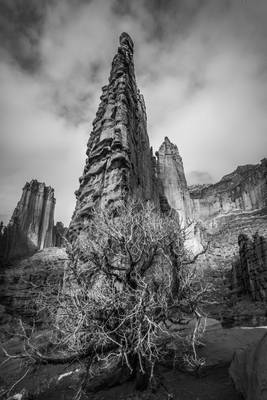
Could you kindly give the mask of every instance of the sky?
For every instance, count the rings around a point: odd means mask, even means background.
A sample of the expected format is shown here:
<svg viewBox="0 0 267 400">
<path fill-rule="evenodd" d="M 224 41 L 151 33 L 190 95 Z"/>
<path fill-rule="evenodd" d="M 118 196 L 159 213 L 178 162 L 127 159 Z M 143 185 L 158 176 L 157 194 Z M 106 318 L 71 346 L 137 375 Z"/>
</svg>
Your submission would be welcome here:
<svg viewBox="0 0 267 400">
<path fill-rule="evenodd" d="M 82 173 L 86 157 L 86 145 L 98 105 L 102 86 L 107 83 L 112 59 L 116 52 L 120 33 L 126 30 L 131 36 L 135 44 L 134 58 L 137 83 L 145 98 L 148 121 L 148 133 L 155 152 L 166 136 L 177 145 L 183 160 L 187 178 L 189 184 L 216 182 L 224 175 L 231 172 L 239 165 L 258 163 L 267 153 L 267 0 L 34 0 L 0 0 L 0 220 L 8 221 L 21 195 L 21 190 L 25 183 L 34 178 L 55 188 L 56 206 L 55 218 L 68 225 L 75 205 L 74 191 L 79 187 L 78 178 Z"/>
</svg>

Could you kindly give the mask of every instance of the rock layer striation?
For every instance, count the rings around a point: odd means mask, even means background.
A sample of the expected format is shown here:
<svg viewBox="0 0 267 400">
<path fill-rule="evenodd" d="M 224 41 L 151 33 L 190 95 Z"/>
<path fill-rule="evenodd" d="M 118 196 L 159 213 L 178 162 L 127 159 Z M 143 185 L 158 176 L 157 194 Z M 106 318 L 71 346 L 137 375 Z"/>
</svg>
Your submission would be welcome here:
<svg viewBox="0 0 267 400">
<path fill-rule="evenodd" d="M 259 210 L 267 207 L 267 160 L 265 157 L 260 164 L 239 166 L 234 172 L 223 177 L 218 183 L 210 185 L 194 185 L 189 188 L 191 197 L 193 204 L 194 218 L 202 220 L 206 225 L 210 229 L 219 227 L 225 223 L 225 219 L 227 215 L 242 212 L 249 212 L 255 210 Z"/>
</svg>

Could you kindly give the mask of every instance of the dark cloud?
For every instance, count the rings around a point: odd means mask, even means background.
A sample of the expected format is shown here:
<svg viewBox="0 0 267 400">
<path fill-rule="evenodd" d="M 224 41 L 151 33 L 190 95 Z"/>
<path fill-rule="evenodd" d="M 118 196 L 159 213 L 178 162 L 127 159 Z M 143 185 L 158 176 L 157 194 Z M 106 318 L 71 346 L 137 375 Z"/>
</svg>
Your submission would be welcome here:
<svg viewBox="0 0 267 400">
<path fill-rule="evenodd" d="M 2 48 L 12 60 L 17 62 L 21 68 L 32 72 L 37 69 L 41 62 L 39 48 L 39 43 L 44 23 L 47 7 L 51 2 L 47 0 L 26 0 L 2 0 L 0 3 L 0 35 Z"/>
</svg>

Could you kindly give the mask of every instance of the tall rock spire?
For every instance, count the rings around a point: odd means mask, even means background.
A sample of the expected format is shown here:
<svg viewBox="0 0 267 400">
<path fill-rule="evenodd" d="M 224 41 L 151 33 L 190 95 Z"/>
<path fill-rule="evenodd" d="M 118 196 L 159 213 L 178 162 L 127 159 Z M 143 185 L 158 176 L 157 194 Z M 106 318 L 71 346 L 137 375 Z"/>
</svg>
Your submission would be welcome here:
<svg viewBox="0 0 267 400">
<path fill-rule="evenodd" d="M 76 193 L 77 202 L 69 230 L 69 238 L 72 239 L 76 237 L 94 208 L 110 206 L 128 195 L 135 195 L 145 200 L 151 200 L 158 201 L 157 192 L 157 186 L 155 182 L 155 162 L 149 142 L 147 131 L 147 120 L 144 100 L 137 87 L 135 77 L 133 58 L 133 41 L 127 33 L 122 33 L 120 37 L 120 44 L 116 55 L 113 60 L 108 84 L 102 88 L 101 100 L 87 145 L 87 161 L 80 182 L 80 186 Z"/>
<path fill-rule="evenodd" d="M 9 259 L 30 255 L 36 251 L 48 247 L 53 246 L 53 235 L 55 200 L 53 188 L 37 181 L 33 179 L 30 183 L 26 183 L 23 189 L 22 195 L 14 211 L 11 219 L 6 229 L 5 236 L 2 241 L 2 248 L 0 252 L 4 258 Z"/>
<path fill-rule="evenodd" d="M 176 145 L 172 143 L 166 136 L 157 153 L 158 161 L 158 174 L 160 183 L 164 194 L 171 208 L 175 209 L 179 214 L 181 226 L 185 227 L 189 222 L 193 220 L 192 205 L 184 171 L 183 162 Z"/>
</svg>

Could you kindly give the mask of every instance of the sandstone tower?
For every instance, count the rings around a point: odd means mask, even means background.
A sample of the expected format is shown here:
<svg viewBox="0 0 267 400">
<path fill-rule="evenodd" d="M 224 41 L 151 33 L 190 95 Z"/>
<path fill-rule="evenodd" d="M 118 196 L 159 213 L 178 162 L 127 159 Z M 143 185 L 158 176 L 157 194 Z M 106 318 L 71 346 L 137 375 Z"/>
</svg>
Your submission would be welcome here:
<svg viewBox="0 0 267 400">
<path fill-rule="evenodd" d="M 54 210 L 56 201 L 54 195 L 54 189 L 33 179 L 31 182 L 25 184 L 22 195 L 14 211 L 11 219 L 1 240 L 1 252 L 6 259 L 16 258 L 32 254 L 36 251 L 53 245 Z"/>
<path fill-rule="evenodd" d="M 94 208 L 110 206 L 128 195 L 158 202 L 157 186 L 155 182 L 155 163 L 147 132 L 147 120 L 144 100 L 137 87 L 135 76 L 133 58 L 133 41 L 127 33 L 122 33 L 120 37 L 120 43 L 118 51 L 113 60 L 108 85 L 104 86 L 99 106 L 87 146 L 87 159 L 83 174 L 80 180 L 80 186 L 76 193 L 77 202 L 70 226 L 68 235 L 71 240 L 76 237 Z"/>
<path fill-rule="evenodd" d="M 184 227 L 193 220 L 192 205 L 184 171 L 183 162 L 176 145 L 172 143 L 166 136 L 156 155 L 158 159 L 158 174 L 162 189 L 170 207 L 178 212 L 180 220 L 181 226 Z"/>
</svg>

